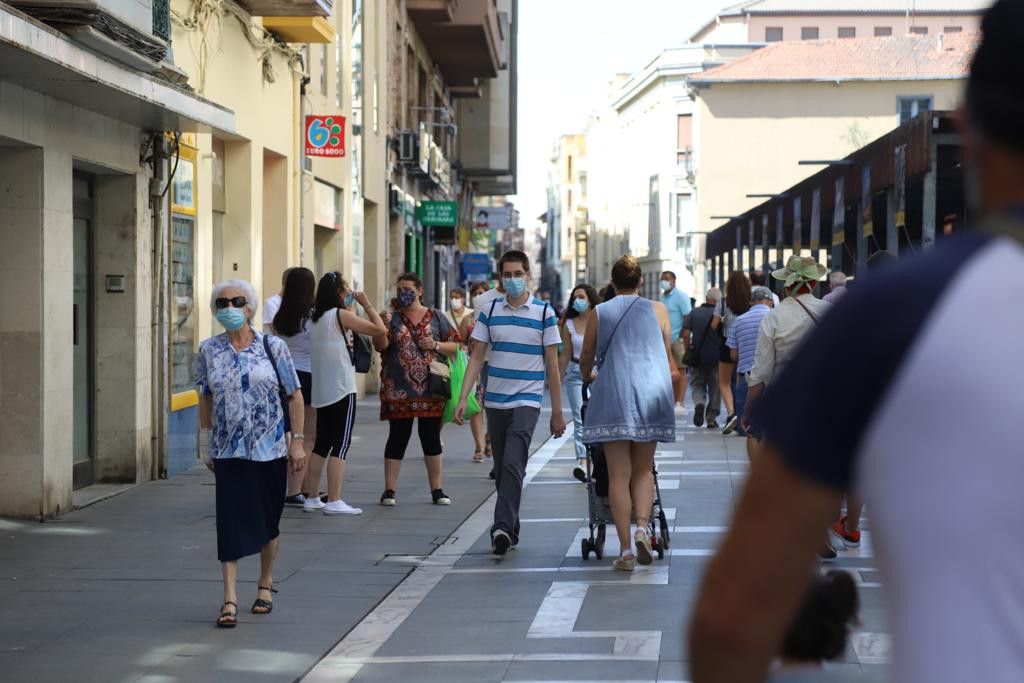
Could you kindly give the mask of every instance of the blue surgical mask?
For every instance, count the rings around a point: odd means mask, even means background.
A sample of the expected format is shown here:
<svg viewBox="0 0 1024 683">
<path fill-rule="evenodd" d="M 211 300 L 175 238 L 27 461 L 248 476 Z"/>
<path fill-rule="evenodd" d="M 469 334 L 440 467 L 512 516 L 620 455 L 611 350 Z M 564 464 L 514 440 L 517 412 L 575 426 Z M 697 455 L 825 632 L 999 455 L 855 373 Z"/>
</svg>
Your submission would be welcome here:
<svg viewBox="0 0 1024 683">
<path fill-rule="evenodd" d="M 510 297 L 514 298 L 524 294 L 526 287 L 526 280 L 524 276 L 520 278 L 503 278 L 502 282 L 504 290 Z"/>
<path fill-rule="evenodd" d="M 344 307 L 348 308 L 354 305 L 355 301 L 354 296 L 351 292 L 346 295 L 344 302 Z"/>
<path fill-rule="evenodd" d="M 589 302 L 585 299 L 580 299 L 578 298 L 573 301 L 573 308 L 579 313 L 583 313 L 587 311 L 590 307 Z"/>
<path fill-rule="evenodd" d="M 215 314 L 216 319 L 222 324 L 227 331 L 232 332 L 239 330 L 246 322 L 245 314 L 243 309 L 230 307 L 217 310 Z"/>
<path fill-rule="evenodd" d="M 415 290 L 400 289 L 397 293 L 397 298 L 399 305 L 399 307 L 403 309 L 411 306 L 416 302 L 418 295 Z"/>
<path fill-rule="evenodd" d="M 660 283 L 661 291 L 666 292 L 670 289 L 671 285 L 670 281 L 665 280 L 661 280 Z"/>
</svg>

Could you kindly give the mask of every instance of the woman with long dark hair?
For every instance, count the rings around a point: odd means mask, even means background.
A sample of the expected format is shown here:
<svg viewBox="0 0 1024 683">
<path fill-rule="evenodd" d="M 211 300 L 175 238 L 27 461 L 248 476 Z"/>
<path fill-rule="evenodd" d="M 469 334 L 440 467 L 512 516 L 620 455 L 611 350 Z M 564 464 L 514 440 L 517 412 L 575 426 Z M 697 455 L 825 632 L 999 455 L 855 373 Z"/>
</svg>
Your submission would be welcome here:
<svg viewBox="0 0 1024 683">
<path fill-rule="evenodd" d="M 719 302 L 715 310 L 711 325 L 713 329 L 718 330 L 722 341 L 721 346 L 719 368 L 719 383 L 722 400 L 725 405 L 727 417 L 722 434 L 731 434 L 738 427 L 738 417 L 735 413 L 734 396 L 736 364 L 732 359 L 730 350 L 725 343 L 726 335 L 738 316 L 747 312 L 750 308 L 752 290 L 749 278 L 743 271 L 733 271 L 727 280 L 725 295 Z M 708 427 L 716 426 L 709 422 Z"/>
<path fill-rule="evenodd" d="M 591 321 L 595 315 L 594 310 L 602 302 L 595 288 L 588 284 L 578 284 L 571 292 L 568 305 L 565 310 L 559 325 L 559 329 L 562 342 L 562 350 L 559 356 L 560 375 L 563 379 L 564 393 L 572 410 L 574 429 L 574 441 L 577 466 L 583 467 L 586 456 L 586 452 L 582 437 L 582 397 L 583 379 L 581 374 L 579 361 L 585 334 Z"/>
<path fill-rule="evenodd" d="M 311 318 L 312 404 L 318 414 L 313 457 L 307 470 L 306 489 L 312 492 L 317 492 L 324 463 L 328 460 L 328 499 L 325 504 L 315 493 L 307 497 L 303 508 L 306 513 L 321 510 L 327 515 L 359 515 L 363 510 L 346 504 L 341 498 L 342 481 L 354 423 L 356 396 L 355 372 L 349 334 L 379 335 L 386 330 L 384 323 L 363 292 L 353 292 L 339 271 L 332 271 L 322 277 L 318 286 Z M 368 319 L 361 318 L 347 308 L 357 302 L 365 311 Z"/>
<path fill-rule="evenodd" d="M 312 271 L 303 267 L 294 267 L 287 270 L 277 311 L 271 320 L 270 332 L 283 340 L 288 347 L 299 378 L 304 405 L 304 431 L 302 445 L 308 459 L 312 448 L 316 425 L 316 412 L 311 406 L 311 387 L 310 334 L 315 284 L 315 277 Z M 294 471 L 289 473 L 285 506 L 303 507 L 306 492 L 314 496 L 319 495 L 318 485 L 312 489 L 304 488 L 305 471 Z"/>
</svg>

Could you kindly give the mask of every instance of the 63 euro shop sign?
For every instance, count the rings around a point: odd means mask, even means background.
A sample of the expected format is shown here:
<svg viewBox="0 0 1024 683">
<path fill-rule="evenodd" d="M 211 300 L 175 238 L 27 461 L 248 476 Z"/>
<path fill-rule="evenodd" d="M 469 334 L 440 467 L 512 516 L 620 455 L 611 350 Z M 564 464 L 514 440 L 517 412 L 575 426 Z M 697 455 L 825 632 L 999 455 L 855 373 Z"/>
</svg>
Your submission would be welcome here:
<svg viewBox="0 0 1024 683">
<path fill-rule="evenodd" d="M 305 156 L 342 157 L 346 156 L 345 143 L 345 116 L 321 116 L 312 115 L 306 116 L 305 125 Z"/>
</svg>

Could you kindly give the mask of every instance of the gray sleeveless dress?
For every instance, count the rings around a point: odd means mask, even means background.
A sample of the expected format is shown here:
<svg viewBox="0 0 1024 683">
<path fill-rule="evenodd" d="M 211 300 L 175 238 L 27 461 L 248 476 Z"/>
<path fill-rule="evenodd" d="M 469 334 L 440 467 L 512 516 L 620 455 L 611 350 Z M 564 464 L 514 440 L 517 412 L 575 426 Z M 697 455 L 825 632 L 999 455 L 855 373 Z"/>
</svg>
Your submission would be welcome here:
<svg viewBox="0 0 1024 683">
<path fill-rule="evenodd" d="M 651 301 L 635 296 L 619 296 L 596 307 L 598 317 L 597 364 L 597 378 L 593 384 L 582 431 L 584 443 L 594 443 L 621 440 L 640 442 L 675 442 L 674 396 L 662 332 L 655 315 Z"/>
</svg>

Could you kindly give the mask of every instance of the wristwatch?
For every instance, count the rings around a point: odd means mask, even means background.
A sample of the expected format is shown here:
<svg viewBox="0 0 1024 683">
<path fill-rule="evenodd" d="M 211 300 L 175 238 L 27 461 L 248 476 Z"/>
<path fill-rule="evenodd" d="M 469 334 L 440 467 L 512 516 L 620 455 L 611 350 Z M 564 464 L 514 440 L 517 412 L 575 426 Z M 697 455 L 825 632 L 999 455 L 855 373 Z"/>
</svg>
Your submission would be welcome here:
<svg viewBox="0 0 1024 683">
<path fill-rule="evenodd" d="M 293 433 L 292 436 L 292 440 L 298 440 L 303 441 L 304 439 L 304 434 L 298 433 Z"/>
<path fill-rule="evenodd" d="M 434 352 L 437 352 L 439 349 L 440 344 L 436 339 L 435 342 Z"/>
</svg>

